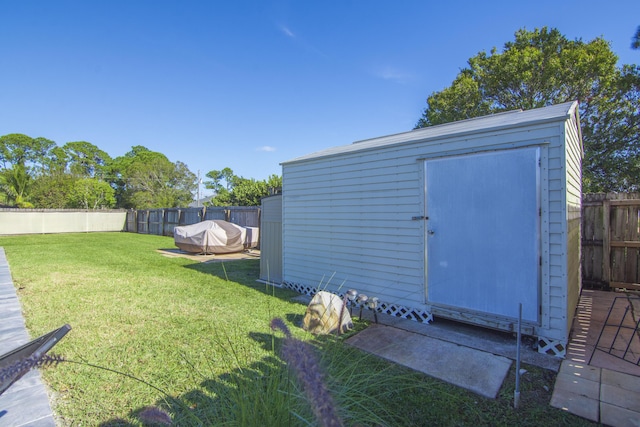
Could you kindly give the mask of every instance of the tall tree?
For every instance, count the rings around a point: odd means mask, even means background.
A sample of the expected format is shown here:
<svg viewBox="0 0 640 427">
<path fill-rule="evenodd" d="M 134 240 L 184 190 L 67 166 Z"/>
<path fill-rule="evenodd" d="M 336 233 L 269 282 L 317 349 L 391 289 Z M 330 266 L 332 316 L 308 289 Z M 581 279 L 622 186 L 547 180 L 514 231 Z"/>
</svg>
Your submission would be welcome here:
<svg viewBox="0 0 640 427">
<path fill-rule="evenodd" d="M 23 164 L 15 164 L 12 168 L 5 169 L 0 172 L 0 189 L 2 189 L 5 194 L 6 203 L 7 202 L 21 208 L 30 208 L 35 207 L 28 200 L 28 193 L 31 186 L 32 180 L 31 176 L 28 174 L 27 169 Z"/>
<path fill-rule="evenodd" d="M 212 170 L 205 175 L 212 179 L 205 182 L 206 188 L 214 190 L 216 194 L 211 203 L 215 206 L 259 206 L 262 198 L 271 194 L 282 188 L 282 177 L 275 175 L 269 176 L 268 180 L 259 180 L 243 178 L 235 175 L 231 169 L 227 167 L 221 170 Z"/>
<path fill-rule="evenodd" d="M 49 155 L 51 149 L 56 146 L 54 142 L 42 137 L 32 138 L 23 134 L 9 134 L 0 137 L 0 161 L 3 167 L 7 168 L 13 165 L 22 165 L 26 166 L 39 167 L 44 164 Z"/>
<path fill-rule="evenodd" d="M 585 192 L 602 191 L 634 191 L 640 189 L 640 153 L 638 149 L 640 142 L 640 130 L 638 126 L 638 97 L 640 70 L 635 66 L 616 67 L 617 57 L 604 39 L 597 38 L 587 43 L 580 40 L 569 40 L 557 30 L 544 28 L 531 31 L 521 29 L 515 33 L 515 40 L 506 43 L 501 53 L 494 47 L 489 54 L 481 52 L 468 60 L 468 67 L 462 69 L 450 87 L 430 95 L 427 100 L 427 107 L 416 124 L 418 128 L 514 109 L 531 109 L 574 100 L 579 100 L 585 157 L 583 163 L 583 184 Z"/>
<path fill-rule="evenodd" d="M 93 210 L 110 208 L 114 206 L 116 201 L 114 189 L 106 182 L 93 178 L 82 178 L 75 181 L 71 189 L 68 199 L 68 207 Z"/>
<path fill-rule="evenodd" d="M 43 175 L 59 175 L 67 173 L 67 166 L 69 159 L 68 153 L 61 147 L 56 146 L 51 149 L 49 157 L 45 160 L 44 164 Z"/>
<path fill-rule="evenodd" d="M 0 172 L 3 176 L 0 189 L 4 194 L 5 201 L 20 207 L 33 207 L 29 200 L 31 185 L 33 181 L 44 169 L 51 151 L 56 146 L 54 142 L 42 137 L 32 138 L 23 134 L 9 134 L 0 137 Z"/>
<path fill-rule="evenodd" d="M 228 206 L 232 205 L 231 192 L 235 183 L 238 178 L 234 174 L 231 168 L 226 167 L 221 170 L 213 170 L 206 173 L 206 177 L 210 178 L 210 180 L 204 182 L 205 188 L 214 190 L 215 194 L 214 204 L 217 206 Z"/>
<path fill-rule="evenodd" d="M 232 196 L 231 205 L 240 206 L 260 206 L 261 198 L 269 194 L 266 181 L 262 180 L 240 178 L 237 182 L 232 191 Z"/>
<path fill-rule="evenodd" d="M 130 152 L 113 160 L 108 167 L 112 182 L 115 189 L 119 207 L 128 208 L 154 208 L 187 206 L 193 199 L 193 194 L 197 188 L 196 177 L 182 162 L 172 163 L 161 153 L 151 151 L 141 146 L 134 146 Z"/>
<path fill-rule="evenodd" d="M 60 209 L 67 208 L 71 208 L 69 197 L 75 183 L 78 179 L 67 173 L 48 173 L 40 176 L 35 179 L 32 186 L 30 194 L 30 200 L 36 208 Z"/>
<path fill-rule="evenodd" d="M 68 159 L 68 166 L 71 173 L 81 177 L 95 177 L 100 178 L 102 175 L 102 171 L 106 164 L 111 161 L 111 157 L 105 152 L 93 144 L 85 141 L 80 141 L 76 142 L 67 142 L 62 148 L 66 154 Z"/>
</svg>

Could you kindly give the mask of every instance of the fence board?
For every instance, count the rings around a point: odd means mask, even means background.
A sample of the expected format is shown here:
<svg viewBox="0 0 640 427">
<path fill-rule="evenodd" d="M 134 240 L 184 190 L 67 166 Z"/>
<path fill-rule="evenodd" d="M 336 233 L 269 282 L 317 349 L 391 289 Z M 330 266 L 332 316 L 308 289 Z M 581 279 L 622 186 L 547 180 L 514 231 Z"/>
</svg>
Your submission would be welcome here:
<svg viewBox="0 0 640 427">
<path fill-rule="evenodd" d="M 164 209 L 155 209 L 153 210 L 149 210 L 148 230 L 149 234 L 159 235 L 163 235 L 164 227 L 163 228 Z"/>
<path fill-rule="evenodd" d="M 204 213 L 203 208 L 187 208 L 182 210 L 181 226 L 194 224 L 199 222 L 202 220 Z"/>
<path fill-rule="evenodd" d="M 637 270 L 637 265 L 638 251 L 637 247 L 628 246 L 626 249 L 625 270 L 625 282 L 630 283 L 638 283 Z M 631 242 L 635 243 L 639 240 L 637 235 L 638 219 L 638 207 L 634 206 L 628 206 L 626 209 L 627 227 L 625 231 L 625 242 Z"/>
<path fill-rule="evenodd" d="M 149 211 L 145 210 L 138 210 L 136 211 L 137 215 L 137 225 L 136 230 L 137 228 L 137 233 L 144 234 L 149 234 L 148 225 Z"/>
<path fill-rule="evenodd" d="M 582 264 L 583 286 L 604 288 L 611 287 L 625 287 L 632 289 L 640 280 L 640 194 L 634 193 L 622 194 L 611 193 L 607 194 L 586 194 L 583 198 L 582 229 Z"/>
<path fill-rule="evenodd" d="M 127 210 L 126 223 L 126 227 L 125 231 L 128 232 L 137 232 L 137 212 L 134 210 L 129 210 L 128 212 Z"/>
<path fill-rule="evenodd" d="M 164 209 L 163 226 L 163 235 L 173 237 L 174 235 L 174 228 L 180 225 L 181 220 L 182 216 L 182 210 L 177 208 L 171 208 L 167 209 Z"/>
<path fill-rule="evenodd" d="M 225 220 L 227 219 L 225 207 L 209 207 L 205 209 L 205 214 L 203 220 Z"/>
<path fill-rule="evenodd" d="M 229 207 L 228 210 L 228 217 L 227 221 L 231 222 L 238 225 L 245 227 L 260 227 L 260 218 L 259 214 L 260 210 L 255 207 Z"/>
<path fill-rule="evenodd" d="M 582 235 L 582 242 L 583 264 L 582 268 L 584 281 L 589 281 L 598 282 L 602 281 L 603 273 L 602 265 L 603 253 L 603 207 L 600 200 L 597 204 L 585 203 L 583 207 L 582 222 L 583 220 Z"/>
<path fill-rule="evenodd" d="M 611 218 L 612 222 L 610 227 L 611 233 L 610 243 L 617 242 L 624 240 L 625 210 L 615 206 L 611 206 Z M 611 281 L 616 282 L 625 282 L 624 273 L 625 248 L 623 247 L 611 246 L 611 253 L 612 258 L 611 269 Z"/>
</svg>

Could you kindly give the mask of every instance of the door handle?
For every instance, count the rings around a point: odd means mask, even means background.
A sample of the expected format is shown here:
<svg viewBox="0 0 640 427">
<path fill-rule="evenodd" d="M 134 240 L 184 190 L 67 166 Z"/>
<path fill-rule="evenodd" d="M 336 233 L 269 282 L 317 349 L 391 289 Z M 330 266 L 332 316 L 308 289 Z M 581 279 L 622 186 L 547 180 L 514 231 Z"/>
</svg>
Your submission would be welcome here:
<svg viewBox="0 0 640 427">
<path fill-rule="evenodd" d="M 427 233 L 432 236 L 435 234 L 435 231 L 430 229 L 431 230 L 427 230 Z"/>
<path fill-rule="evenodd" d="M 415 220 L 427 220 L 430 218 L 427 216 L 414 216 L 410 219 Z"/>
</svg>

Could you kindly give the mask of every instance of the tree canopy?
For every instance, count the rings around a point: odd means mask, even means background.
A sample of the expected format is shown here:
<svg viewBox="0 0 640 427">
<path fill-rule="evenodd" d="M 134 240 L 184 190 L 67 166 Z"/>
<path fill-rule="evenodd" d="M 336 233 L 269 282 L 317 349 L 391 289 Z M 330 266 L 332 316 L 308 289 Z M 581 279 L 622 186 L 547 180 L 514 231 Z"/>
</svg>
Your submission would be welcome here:
<svg viewBox="0 0 640 427">
<path fill-rule="evenodd" d="M 68 206 L 73 208 L 90 209 L 94 210 L 102 207 L 109 208 L 113 207 L 116 201 L 113 188 L 107 182 L 90 178 L 82 178 L 75 181 L 70 189 L 69 195 L 67 199 Z"/>
<path fill-rule="evenodd" d="M 515 40 L 506 42 L 501 53 L 494 47 L 489 54 L 483 51 L 468 60 L 467 67 L 463 68 L 450 86 L 439 92 L 432 93 L 427 99 L 427 105 L 415 128 L 425 127 L 515 109 L 532 109 L 569 101 L 578 100 L 580 104 L 580 113 L 585 157 L 583 161 L 583 188 L 585 192 L 612 191 L 636 191 L 640 189 L 640 114 L 639 110 L 640 78 L 640 67 L 633 65 L 616 66 L 618 59 L 607 42 L 599 37 L 587 43 L 580 40 L 569 40 L 557 30 L 545 28 L 532 31 L 521 29 L 515 33 Z"/>
<path fill-rule="evenodd" d="M 131 151 L 122 156 L 115 159 L 110 163 L 109 170 L 112 184 L 116 190 L 116 195 L 119 207 L 130 208 L 154 208 L 187 206 L 193 199 L 193 194 L 197 188 L 196 177 L 182 162 L 171 163 L 164 154 L 152 151 L 142 146 L 134 146 Z"/>
<path fill-rule="evenodd" d="M 227 167 L 221 170 L 212 170 L 205 175 L 211 180 L 204 182 L 206 188 L 214 190 L 216 194 L 210 203 L 215 206 L 259 206 L 262 198 L 280 190 L 282 186 L 282 178 L 276 175 L 272 175 L 266 180 L 261 180 L 249 179 L 235 175 L 231 169 Z"/>
<path fill-rule="evenodd" d="M 21 134 L 0 135 L 0 203 L 21 207 L 99 209 L 116 207 L 125 208 L 143 208 L 187 206 L 192 200 L 196 187 L 196 177 L 183 162 L 170 162 L 162 153 L 153 152 L 142 146 L 136 146 L 123 156 L 113 159 L 104 151 L 90 142 L 83 141 L 69 142 L 60 147 L 46 138 L 34 138 Z"/>
<path fill-rule="evenodd" d="M 0 135 L 0 203 L 19 207 L 100 209 L 117 207 L 139 209 L 179 207 L 189 207 L 199 184 L 195 175 L 182 161 L 172 162 L 162 153 L 152 151 L 141 145 L 133 146 L 130 151 L 114 159 L 106 152 L 90 142 L 84 141 L 68 142 L 61 146 L 43 137 L 33 138 L 23 134 Z M 255 206 L 260 204 L 261 198 L 282 187 L 282 178 L 274 174 L 266 180 L 249 179 L 235 175 L 229 167 L 219 170 L 213 170 L 205 175 L 211 180 L 205 182 L 206 188 L 214 190 L 216 195 L 211 203 L 217 206 Z"/>
<path fill-rule="evenodd" d="M 56 145 L 54 142 L 42 137 L 32 138 L 26 135 L 17 133 L 0 136 L 0 158 L 3 168 L 9 168 L 16 165 L 29 166 L 36 168 L 42 166 L 46 161 L 52 148 Z"/>
<path fill-rule="evenodd" d="M 79 141 L 77 142 L 69 142 L 64 145 L 62 149 L 66 158 L 69 171 L 74 175 L 82 177 L 98 177 L 102 176 L 104 167 L 112 160 L 108 154 L 93 144 L 85 141 Z"/>
<path fill-rule="evenodd" d="M 20 208 L 30 208 L 35 207 L 27 199 L 28 192 L 31 186 L 33 181 L 26 168 L 23 164 L 18 163 L 11 168 L 6 168 L 0 172 L 0 190 L 3 190 L 5 194 L 5 202 L 11 203 Z"/>
</svg>

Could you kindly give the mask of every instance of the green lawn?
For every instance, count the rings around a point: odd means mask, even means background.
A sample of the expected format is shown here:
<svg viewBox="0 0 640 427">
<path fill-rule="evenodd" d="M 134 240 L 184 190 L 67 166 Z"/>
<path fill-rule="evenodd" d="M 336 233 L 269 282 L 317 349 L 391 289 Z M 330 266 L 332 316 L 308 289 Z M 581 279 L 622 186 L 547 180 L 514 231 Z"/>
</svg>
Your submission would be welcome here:
<svg viewBox="0 0 640 427">
<path fill-rule="evenodd" d="M 0 237 L 0 244 L 5 250 L 31 336 L 37 336 L 68 322 L 73 329 L 53 351 L 70 360 L 87 364 L 65 363 L 43 371 L 52 391 L 54 408 L 61 426 L 142 425 L 137 416 L 140 410 L 151 405 L 161 407 L 171 415 L 176 425 L 293 426 L 315 425 L 306 399 L 280 357 L 281 333 L 269 330 L 271 318 L 282 317 L 297 338 L 314 343 L 326 374 L 327 382 L 346 425 L 430 426 L 435 425 L 589 425 L 586 421 L 548 406 L 555 373 L 527 366 L 529 373 L 523 377 L 521 404 L 517 411 L 512 408 L 513 368 L 497 400 L 485 398 L 346 347 L 337 339 L 315 340 L 297 326 L 307 307 L 291 300 L 295 293 L 258 284 L 259 260 L 207 264 L 162 256 L 156 249 L 174 247 L 172 238 L 126 233 L 97 233 L 89 234 L 39 235 Z M 87 365 L 92 364 L 120 371 L 153 385 Z"/>
</svg>

